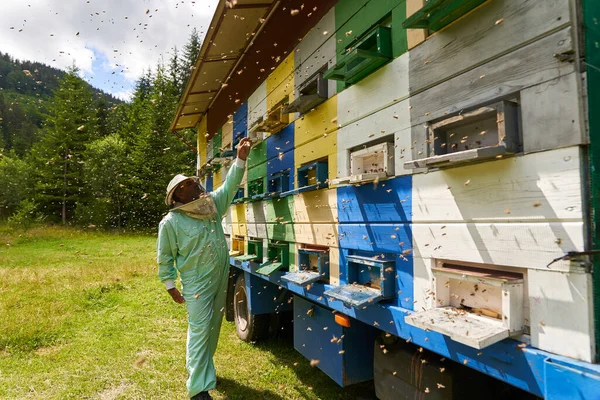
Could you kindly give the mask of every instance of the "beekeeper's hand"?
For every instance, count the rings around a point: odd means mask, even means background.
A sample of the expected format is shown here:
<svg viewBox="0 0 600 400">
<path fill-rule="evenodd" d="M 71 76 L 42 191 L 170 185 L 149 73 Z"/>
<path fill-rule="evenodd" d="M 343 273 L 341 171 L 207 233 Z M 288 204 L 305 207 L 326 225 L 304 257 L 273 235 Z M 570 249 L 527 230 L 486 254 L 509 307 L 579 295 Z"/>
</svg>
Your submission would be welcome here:
<svg viewBox="0 0 600 400">
<path fill-rule="evenodd" d="M 169 289 L 168 292 L 171 296 L 174 301 L 179 304 L 183 304 L 185 301 L 183 297 L 177 288 L 171 288 L 173 289 Z"/>
<path fill-rule="evenodd" d="M 237 158 L 245 162 L 248 156 L 248 155 L 251 148 L 251 142 L 249 138 L 243 138 L 239 143 L 237 147 Z"/>
</svg>

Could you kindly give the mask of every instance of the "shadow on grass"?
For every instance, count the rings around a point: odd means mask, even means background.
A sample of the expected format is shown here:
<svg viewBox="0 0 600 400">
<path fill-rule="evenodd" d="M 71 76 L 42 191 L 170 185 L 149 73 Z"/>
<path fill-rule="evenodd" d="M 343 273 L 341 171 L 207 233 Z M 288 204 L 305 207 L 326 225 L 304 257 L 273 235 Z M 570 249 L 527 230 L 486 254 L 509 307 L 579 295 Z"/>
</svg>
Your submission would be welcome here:
<svg viewBox="0 0 600 400">
<path fill-rule="evenodd" d="M 311 393 L 322 399 L 333 399 L 376 400 L 374 385 L 373 380 L 342 388 L 318 368 L 309 366 L 311 362 L 294 349 L 293 342 L 293 337 L 290 335 L 285 335 L 277 338 L 256 344 L 257 347 L 274 355 L 277 365 L 283 364 L 294 370 L 298 379 L 302 382 L 303 387 L 296 387 L 297 391 L 303 394 L 305 398 L 309 398 Z"/>
<path fill-rule="evenodd" d="M 217 390 L 225 396 L 224 398 L 229 400 L 246 399 L 254 399 L 277 400 L 283 400 L 285 398 L 271 391 L 266 390 L 262 391 L 256 390 L 244 385 L 239 381 L 218 377 L 218 383 Z"/>
</svg>

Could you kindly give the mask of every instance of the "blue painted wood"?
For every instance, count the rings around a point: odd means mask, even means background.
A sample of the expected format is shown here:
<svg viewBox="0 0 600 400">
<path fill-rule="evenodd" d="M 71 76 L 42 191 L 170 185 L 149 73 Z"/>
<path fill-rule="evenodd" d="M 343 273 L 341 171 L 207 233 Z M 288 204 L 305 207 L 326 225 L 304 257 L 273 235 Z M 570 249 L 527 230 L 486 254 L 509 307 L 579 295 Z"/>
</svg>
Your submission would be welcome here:
<svg viewBox="0 0 600 400">
<path fill-rule="evenodd" d="M 600 377 L 596 371 L 586 369 L 577 370 L 573 370 L 573 366 L 566 363 L 561 360 L 552 358 L 547 358 L 544 363 L 545 371 L 545 396 L 546 400 L 560 400 L 564 399 L 575 400 L 600 399 Z"/>
<path fill-rule="evenodd" d="M 405 308 L 382 303 L 371 305 L 365 309 L 358 309 L 347 307 L 341 302 L 329 299 L 322 294 L 333 286 L 317 282 L 312 285 L 309 290 L 305 287 L 286 282 L 281 279 L 282 273 L 276 273 L 263 279 L 288 290 L 312 302 L 343 313 L 367 324 L 402 338 L 447 358 L 466 365 L 474 369 L 539 396 L 547 395 L 546 384 L 554 372 L 546 369 L 546 360 L 550 359 L 563 366 L 560 377 L 567 382 L 577 382 L 579 393 L 589 397 L 574 397 L 593 399 L 595 394 L 600 393 L 600 366 L 559 356 L 530 347 L 523 343 L 513 339 L 505 339 L 481 351 L 453 341 L 448 337 L 439 333 L 426 331 L 409 325 L 404 322 L 404 317 L 413 312 Z M 250 272 L 250 263 L 238 263 L 237 267 Z M 551 382 L 550 390 L 558 391 L 559 382 Z M 566 392 L 569 388 L 562 387 L 558 393 Z M 232 258 L 231 263 L 235 266 L 235 262 Z M 362 341 L 362 347 L 367 344 Z"/>
<path fill-rule="evenodd" d="M 349 329 L 335 323 L 334 316 L 330 310 L 308 301 L 299 296 L 294 296 L 294 348 L 308 359 L 320 361 L 316 366 L 341 386 L 349 385 L 372 379 L 373 375 L 373 352 L 374 346 L 368 343 L 373 343 L 378 334 L 378 330 L 359 321 L 352 321 Z M 343 338 L 339 343 L 334 337 L 338 339 Z"/>
<path fill-rule="evenodd" d="M 279 156 L 279 153 L 284 153 L 294 149 L 294 128 L 295 124 L 291 123 L 280 131 L 272 135 L 267 138 L 267 159 L 270 160 Z"/>
<path fill-rule="evenodd" d="M 243 137 L 247 137 L 248 110 L 248 106 L 247 102 L 243 102 L 233 116 L 233 147 L 235 147 Z"/>
<path fill-rule="evenodd" d="M 392 279 L 393 285 L 386 287 L 388 300 L 385 303 L 411 310 L 414 310 L 414 284 L 413 259 L 412 254 L 401 255 L 393 255 L 395 262 L 395 273 L 386 279 Z M 346 249 L 342 248 L 340 251 L 340 259 L 339 263 L 340 273 L 340 284 L 350 284 L 356 281 L 355 275 L 351 270 L 358 267 L 348 262 L 348 255 L 355 255 L 367 257 L 386 255 L 386 253 L 378 252 L 362 251 L 355 249 Z M 390 254 L 387 254 L 387 258 L 390 258 Z M 391 288 L 393 286 L 393 293 Z"/>
<path fill-rule="evenodd" d="M 244 272 L 249 308 L 251 315 L 268 314 L 291 310 L 292 308 L 289 301 L 291 294 L 288 290 L 280 290 L 278 286 L 266 282 L 258 276 L 247 272 Z"/>
<path fill-rule="evenodd" d="M 412 218 L 412 176 L 404 176 L 382 181 L 377 185 L 369 183 L 363 185 L 339 187 L 337 191 L 338 213 L 340 224 L 350 222 L 356 223 L 367 222 L 373 223 L 382 222 L 410 222 Z"/>
<path fill-rule="evenodd" d="M 297 172 L 298 176 L 298 186 L 299 188 L 312 186 L 327 185 L 328 179 L 328 161 L 316 161 L 298 168 Z M 315 171 L 316 175 L 316 181 L 309 179 L 309 175 L 311 171 Z"/>
<path fill-rule="evenodd" d="M 206 191 L 211 192 L 213 189 L 213 174 L 211 173 L 206 176 L 206 182 L 205 187 Z"/>
<path fill-rule="evenodd" d="M 401 254 L 404 258 L 408 255 L 412 254 L 412 233 L 410 224 L 404 224 L 399 223 L 395 224 L 338 224 L 338 235 L 339 245 L 341 248 L 361 250 L 377 253 L 386 253 Z"/>
<path fill-rule="evenodd" d="M 268 175 L 283 171 L 290 171 L 290 176 L 294 176 L 294 151 L 290 150 L 282 154 L 282 156 L 273 158 L 267 161 L 267 171 Z"/>
</svg>

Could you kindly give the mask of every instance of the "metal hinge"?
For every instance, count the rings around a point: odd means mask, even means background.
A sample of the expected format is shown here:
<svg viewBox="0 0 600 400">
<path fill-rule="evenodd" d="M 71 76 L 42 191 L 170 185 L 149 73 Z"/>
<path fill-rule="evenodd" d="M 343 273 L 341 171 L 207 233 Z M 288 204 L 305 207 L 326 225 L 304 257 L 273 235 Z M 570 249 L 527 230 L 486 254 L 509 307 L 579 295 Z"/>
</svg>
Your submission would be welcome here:
<svg viewBox="0 0 600 400">
<path fill-rule="evenodd" d="M 582 266 L 586 269 L 586 272 L 591 272 L 592 267 L 592 263 L 587 256 L 592 256 L 600 254 L 600 250 L 591 250 L 589 251 L 585 251 L 581 252 L 573 251 L 568 252 L 564 255 L 553 260 L 547 265 L 547 269 L 553 264 L 559 261 L 567 260 L 570 261 L 576 261 L 580 262 Z M 587 258 L 581 258 L 585 256 Z"/>
<path fill-rule="evenodd" d="M 575 60 L 575 52 L 574 50 L 570 50 L 565 52 L 559 53 L 555 53 L 553 56 L 557 59 L 562 62 L 574 62 Z"/>
</svg>

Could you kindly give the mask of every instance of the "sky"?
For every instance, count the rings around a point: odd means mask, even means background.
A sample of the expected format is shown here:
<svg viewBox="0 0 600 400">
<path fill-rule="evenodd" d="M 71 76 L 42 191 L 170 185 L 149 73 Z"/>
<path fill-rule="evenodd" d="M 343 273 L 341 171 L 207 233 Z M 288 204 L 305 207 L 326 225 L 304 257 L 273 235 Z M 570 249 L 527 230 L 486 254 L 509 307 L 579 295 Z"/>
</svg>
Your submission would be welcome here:
<svg viewBox="0 0 600 400">
<path fill-rule="evenodd" d="M 162 56 L 167 63 L 175 46 L 181 50 L 187 41 L 194 26 L 203 38 L 219 0 L 4 0 L 0 0 L 2 4 L 0 15 L 0 51 L 22 60 L 38 61 L 60 69 L 65 69 L 73 65 L 79 68 L 82 77 L 94 86 L 125 100 L 129 100 L 137 79 L 150 68 L 154 68 Z"/>
</svg>

